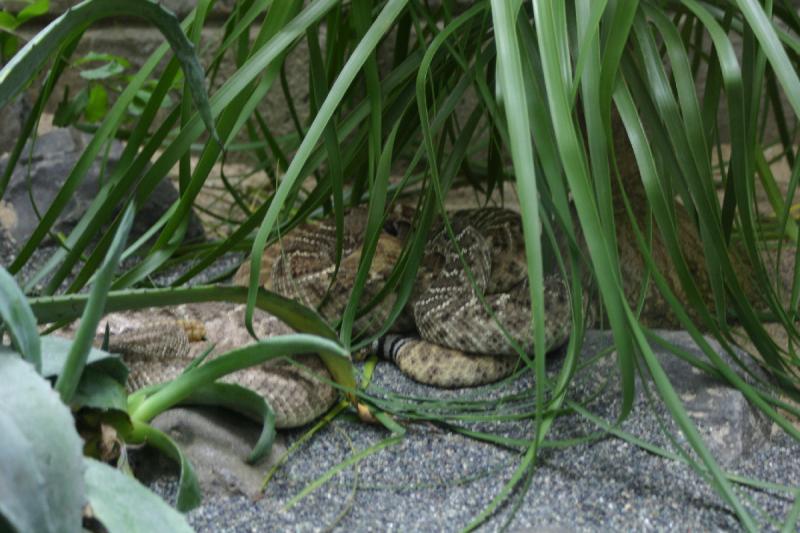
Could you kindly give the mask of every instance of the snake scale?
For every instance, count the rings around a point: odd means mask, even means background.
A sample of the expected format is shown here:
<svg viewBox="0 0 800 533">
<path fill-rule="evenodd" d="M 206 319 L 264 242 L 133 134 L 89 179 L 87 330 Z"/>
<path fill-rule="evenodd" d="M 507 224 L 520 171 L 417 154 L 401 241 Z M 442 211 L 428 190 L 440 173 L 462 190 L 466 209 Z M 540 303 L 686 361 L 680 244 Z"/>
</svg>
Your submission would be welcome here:
<svg viewBox="0 0 800 533">
<path fill-rule="evenodd" d="M 506 208 L 462 209 L 448 215 L 458 248 L 440 223 L 432 229 L 410 299 L 392 334 L 383 337 L 374 348 L 416 381 L 442 387 L 473 386 L 493 382 L 510 374 L 518 364 L 518 355 L 498 324 L 525 350 L 532 353 L 531 310 L 520 215 Z M 133 389 L 176 377 L 193 358 L 215 343 L 211 356 L 253 342 L 244 326 L 244 305 L 210 302 L 111 314 L 104 319 L 111 331 L 109 350 L 121 353 L 131 370 L 128 386 Z M 336 232 L 333 222 L 325 221 L 302 224 L 264 253 L 262 285 L 317 310 L 331 322 L 340 317 L 348 300 L 361 256 L 367 211 L 357 207 L 346 216 L 341 264 L 334 279 Z M 294 359 L 301 365 L 280 361 L 240 371 L 225 378 L 263 394 L 276 414 L 276 427 L 292 427 L 305 424 L 329 409 L 338 396 L 334 389 L 315 378 L 331 379 L 318 357 L 309 355 Z M 362 302 L 369 302 L 382 288 L 403 250 L 403 239 L 395 227 L 405 222 L 397 209 L 387 217 L 363 293 Z M 546 350 L 562 345 L 570 331 L 570 310 L 566 284 L 555 274 L 545 279 Z M 395 297 L 391 295 L 357 322 L 355 330 L 373 332 L 388 316 Z M 280 324 L 271 316 L 257 310 L 253 325 L 260 338 L 280 332 Z M 475 279 L 471 284 L 458 253 L 459 248 Z M 244 265 L 234 278 L 240 281 L 248 279 L 248 267 Z M 473 288 L 478 288 L 496 320 L 492 318 Z"/>
</svg>

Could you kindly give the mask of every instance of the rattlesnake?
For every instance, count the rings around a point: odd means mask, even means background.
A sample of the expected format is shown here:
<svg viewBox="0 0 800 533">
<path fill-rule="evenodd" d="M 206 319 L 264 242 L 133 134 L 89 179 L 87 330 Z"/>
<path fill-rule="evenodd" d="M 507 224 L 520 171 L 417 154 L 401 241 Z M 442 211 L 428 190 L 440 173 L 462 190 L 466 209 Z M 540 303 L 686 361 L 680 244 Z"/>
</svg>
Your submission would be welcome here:
<svg viewBox="0 0 800 533">
<path fill-rule="evenodd" d="M 458 249 L 441 223 L 433 228 L 417 275 L 415 287 L 395 330 L 375 344 L 376 352 L 393 361 L 405 374 L 422 383 L 446 387 L 469 386 L 492 382 L 509 375 L 519 363 L 517 354 L 478 299 L 457 251 L 461 252 L 492 313 L 521 348 L 532 353 L 531 311 L 520 216 L 511 210 L 492 207 L 454 211 L 449 216 Z M 262 256 L 262 285 L 317 310 L 330 321 L 338 320 L 344 310 L 359 266 L 367 217 L 364 208 L 354 210 L 345 217 L 342 261 L 333 283 L 337 231 L 330 220 L 300 225 Z M 134 385 L 173 378 L 190 360 L 204 349 L 207 343 L 191 342 L 182 328 L 175 326 L 177 318 L 204 325 L 208 339 L 216 342 L 216 354 L 253 341 L 244 328 L 244 305 L 214 302 L 134 313 L 119 313 L 111 318 L 111 348 L 124 354 L 131 367 Z M 307 369 L 281 362 L 242 371 L 226 378 L 252 388 L 265 396 L 275 411 L 277 427 L 303 425 L 329 408 L 336 399 L 335 390 L 315 379 L 314 373 L 329 381 L 330 377 L 316 356 L 297 358 Z M 632 307 L 643 301 L 639 318 L 644 325 L 663 327 L 680 326 L 672 309 L 654 283 L 642 284 L 647 267 L 636 243 L 636 237 L 619 192 L 615 187 L 614 214 L 623 293 Z M 401 256 L 409 217 L 406 209 L 390 211 L 379 239 L 361 302 L 369 302 L 378 294 Z M 565 341 L 571 328 L 571 312 L 566 284 L 558 274 L 549 274 L 544 285 L 546 352 Z M 686 263 L 708 308 L 714 307 L 702 244 L 690 217 L 680 205 L 676 205 L 676 228 Z M 678 300 L 687 301 L 682 286 L 659 232 L 655 231 L 650 242 L 652 259 Z M 355 330 L 370 334 L 387 319 L 395 296 L 391 293 L 384 301 L 355 323 Z M 732 263 L 747 298 L 753 303 L 763 299 L 747 261 L 736 260 Z M 641 185 L 629 171 L 625 191 L 640 223 L 649 215 L 640 213 L 648 203 Z M 281 326 L 274 318 L 257 310 L 253 323 L 259 338 L 278 332 Z M 246 263 L 234 278 L 238 284 L 246 284 L 250 273 Z M 600 307 L 594 298 L 587 298 L 586 307 L 592 317 Z M 581 253 L 587 253 L 579 230 L 576 236 Z M 581 277 L 590 294 L 591 283 L 585 275 Z M 409 329 L 416 330 L 417 336 L 407 334 Z M 690 307 L 690 318 L 697 318 Z"/>
<path fill-rule="evenodd" d="M 412 294 L 395 330 L 414 328 L 418 336 L 390 334 L 375 345 L 376 349 L 416 381 L 446 387 L 480 385 L 508 376 L 518 364 L 517 353 L 479 300 L 447 232 L 441 224 L 432 230 Z M 196 341 L 204 337 L 216 343 L 214 354 L 253 342 L 244 326 L 244 305 L 212 302 L 109 315 L 104 322 L 111 330 L 109 350 L 122 353 L 131 370 L 129 385 L 133 388 L 175 377 L 208 343 Z M 489 308 L 517 344 L 530 353 L 532 348 L 531 311 L 520 216 L 509 209 L 487 208 L 455 211 L 449 217 L 458 246 Z M 361 256 L 367 211 L 355 208 L 346 218 L 341 266 L 332 285 L 336 244 L 335 226 L 330 222 L 308 223 L 297 228 L 265 254 L 263 285 L 317 310 L 330 321 L 339 318 L 347 303 Z M 315 379 L 314 374 L 331 379 L 316 356 L 303 356 L 298 360 L 305 368 L 284 361 L 247 369 L 226 378 L 263 394 L 276 414 L 276 427 L 291 427 L 306 423 L 330 408 L 336 397 L 335 389 Z M 396 229 L 400 211 L 391 212 L 380 237 L 361 301 L 366 303 L 380 291 L 402 252 L 403 242 Z M 558 275 L 549 275 L 545 283 L 546 350 L 564 343 L 570 330 L 570 312 L 566 286 Z M 392 294 L 368 314 L 355 322 L 355 329 L 373 333 L 388 317 L 394 298 Z M 253 325 L 260 338 L 275 333 L 277 323 L 271 316 L 257 310 Z M 234 279 L 246 280 L 249 274 L 245 265 Z"/>
</svg>

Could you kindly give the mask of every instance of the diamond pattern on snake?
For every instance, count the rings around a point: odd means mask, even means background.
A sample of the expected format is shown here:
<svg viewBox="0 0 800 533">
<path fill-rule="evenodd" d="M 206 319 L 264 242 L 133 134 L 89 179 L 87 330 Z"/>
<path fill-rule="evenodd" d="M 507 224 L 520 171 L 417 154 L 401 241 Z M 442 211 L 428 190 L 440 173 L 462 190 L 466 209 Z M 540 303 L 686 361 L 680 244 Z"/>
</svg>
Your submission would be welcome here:
<svg viewBox="0 0 800 533">
<path fill-rule="evenodd" d="M 519 363 L 517 353 L 497 323 L 526 351 L 532 354 L 531 310 L 520 215 L 507 209 L 491 208 L 458 210 L 449 215 L 457 248 L 441 223 L 432 230 L 410 299 L 391 333 L 376 342 L 374 348 L 407 375 L 420 382 L 441 387 L 460 387 L 486 384 L 510 375 Z M 244 326 L 244 305 L 209 302 L 109 315 L 110 350 L 121 353 L 131 370 L 131 389 L 173 378 L 211 342 L 215 344 L 212 356 L 253 342 Z M 330 321 L 340 318 L 349 297 L 361 257 L 367 212 L 359 207 L 346 216 L 342 260 L 333 283 L 336 244 L 335 225 L 329 221 L 302 224 L 265 253 L 262 259 L 262 285 L 317 310 Z M 295 358 L 302 367 L 281 360 L 243 370 L 224 378 L 262 393 L 276 413 L 276 427 L 293 427 L 307 423 L 328 410 L 337 398 L 336 390 L 316 378 L 331 379 L 321 361 L 313 354 Z M 403 250 L 402 232 L 396 229 L 407 221 L 399 208 L 389 215 L 379 241 L 361 301 L 366 303 L 379 293 Z M 556 348 L 566 340 L 571 326 L 567 287 L 560 277 L 552 275 L 545 278 L 546 351 Z M 387 318 L 395 297 L 391 295 L 372 311 L 355 322 L 356 331 L 374 332 Z M 259 338 L 281 333 L 281 322 L 256 308 L 253 325 Z M 458 253 L 459 247 L 474 279 L 470 281 Z M 248 267 L 244 265 L 234 279 L 248 280 Z M 491 315 L 480 300 L 475 288 L 484 296 Z"/>
</svg>

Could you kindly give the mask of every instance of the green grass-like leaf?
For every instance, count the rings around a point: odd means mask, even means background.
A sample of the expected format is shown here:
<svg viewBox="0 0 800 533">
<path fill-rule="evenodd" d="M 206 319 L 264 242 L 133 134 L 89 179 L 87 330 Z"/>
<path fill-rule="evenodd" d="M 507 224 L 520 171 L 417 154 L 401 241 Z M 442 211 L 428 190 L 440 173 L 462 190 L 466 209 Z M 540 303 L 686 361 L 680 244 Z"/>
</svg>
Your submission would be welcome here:
<svg viewBox="0 0 800 533">
<path fill-rule="evenodd" d="M 262 432 L 247 459 L 248 463 L 254 463 L 269 454 L 276 435 L 275 430 L 275 414 L 264 398 L 258 393 L 235 384 L 223 383 L 213 383 L 199 388 L 191 393 L 186 400 L 186 404 L 211 405 L 225 407 L 240 413 L 262 424 Z"/>
<path fill-rule="evenodd" d="M 65 403 L 69 404 L 76 390 L 88 357 L 89 352 L 95 337 L 96 328 L 105 310 L 106 301 L 113 276 L 133 222 L 135 210 L 135 204 L 130 204 L 124 213 L 121 223 L 110 248 L 105 262 L 99 273 L 88 299 L 82 315 L 80 324 L 72 344 L 63 369 L 56 382 L 55 388 L 59 393 Z"/>
<path fill-rule="evenodd" d="M 128 442 L 134 444 L 147 444 L 154 447 L 179 464 L 180 472 L 176 507 L 178 511 L 185 512 L 197 507 L 201 502 L 202 498 L 198 480 L 195 472 L 189 460 L 174 441 L 168 435 L 153 427 L 139 420 L 134 419 L 131 433 L 125 436 Z"/>
<path fill-rule="evenodd" d="M 14 345 L 25 360 L 29 361 L 39 373 L 42 369 L 41 344 L 38 332 L 36 328 L 36 320 L 27 300 L 11 275 L 4 268 L 0 267 L 0 318 L 2 322 L 3 330 L 8 332 Z"/>
<path fill-rule="evenodd" d="M 148 421 L 161 412 L 183 401 L 201 387 L 211 383 L 220 377 L 245 368 L 277 358 L 299 353 L 315 352 L 330 360 L 335 358 L 340 360 L 349 367 L 350 363 L 349 354 L 336 343 L 327 339 L 305 334 L 296 334 L 270 338 L 244 347 L 232 350 L 204 364 L 191 369 L 177 377 L 168 385 L 160 389 L 141 403 L 130 415 L 134 420 Z"/>
</svg>

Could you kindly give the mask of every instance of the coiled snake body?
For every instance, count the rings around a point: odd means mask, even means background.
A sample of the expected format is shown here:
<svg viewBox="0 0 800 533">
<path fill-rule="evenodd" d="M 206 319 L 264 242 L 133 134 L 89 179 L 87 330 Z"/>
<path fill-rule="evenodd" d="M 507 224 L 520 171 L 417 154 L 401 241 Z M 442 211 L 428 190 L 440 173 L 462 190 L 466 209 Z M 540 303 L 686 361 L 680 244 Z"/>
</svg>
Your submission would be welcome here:
<svg viewBox="0 0 800 533">
<path fill-rule="evenodd" d="M 510 374 L 519 362 L 513 343 L 532 354 L 531 310 L 520 215 L 510 210 L 498 208 L 458 210 L 449 216 L 456 247 L 443 226 L 435 227 L 427 244 L 414 291 L 395 330 L 413 329 L 384 336 L 374 347 L 385 357 L 391 359 L 405 374 L 422 383 L 445 387 L 473 386 L 493 382 Z M 131 370 L 129 385 L 134 388 L 172 378 L 209 345 L 201 339 L 215 343 L 213 355 L 253 342 L 244 326 L 244 305 L 210 302 L 110 315 L 107 319 L 111 332 L 109 350 L 121 353 Z M 330 222 L 308 223 L 295 229 L 263 257 L 264 286 L 316 309 L 329 321 L 340 317 L 348 300 L 361 257 L 366 211 L 357 208 L 346 217 L 342 261 L 333 283 L 336 242 L 335 226 Z M 262 393 L 276 413 L 276 427 L 291 427 L 304 424 L 328 410 L 338 396 L 333 388 L 317 380 L 318 375 L 330 380 L 325 367 L 315 355 L 295 358 L 302 366 L 277 361 L 229 375 L 226 379 Z M 545 281 L 546 350 L 564 343 L 570 330 L 570 310 L 566 287 L 560 277 L 551 274 Z M 361 300 L 366 303 L 380 291 L 400 257 L 403 245 L 401 238 L 387 231 L 381 234 Z M 395 296 L 391 295 L 368 314 L 356 321 L 354 329 L 369 332 L 380 326 L 389 314 Z M 259 338 L 275 333 L 276 321 L 258 309 L 253 323 Z M 246 280 L 249 274 L 244 266 L 235 279 Z"/>
</svg>

